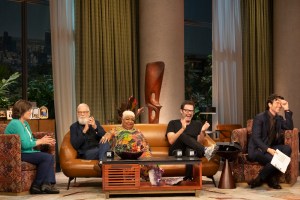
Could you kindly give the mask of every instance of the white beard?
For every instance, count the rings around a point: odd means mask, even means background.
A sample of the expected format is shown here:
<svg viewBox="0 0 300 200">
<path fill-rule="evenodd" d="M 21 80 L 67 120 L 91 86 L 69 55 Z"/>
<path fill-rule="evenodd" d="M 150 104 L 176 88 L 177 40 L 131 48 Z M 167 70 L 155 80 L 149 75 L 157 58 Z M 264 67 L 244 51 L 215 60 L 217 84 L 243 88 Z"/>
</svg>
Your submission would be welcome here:
<svg viewBox="0 0 300 200">
<path fill-rule="evenodd" d="M 89 118 L 85 117 L 78 117 L 78 120 L 79 124 L 84 125 L 88 123 Z"/>
</svg>

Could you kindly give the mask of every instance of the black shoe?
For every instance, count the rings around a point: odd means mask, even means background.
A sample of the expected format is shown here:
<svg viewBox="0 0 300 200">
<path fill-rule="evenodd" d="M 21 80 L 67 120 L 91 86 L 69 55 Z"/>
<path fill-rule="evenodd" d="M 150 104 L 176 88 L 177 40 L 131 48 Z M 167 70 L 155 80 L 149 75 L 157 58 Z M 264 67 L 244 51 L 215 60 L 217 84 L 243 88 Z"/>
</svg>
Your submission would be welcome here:
<svg viewBox="0 0 300 200">
<path fill-rule="evenodd" d="M 57 194 L 61 192 L 55 187 L 57 186 L 50 184 L 49 184 L 44 184 L 41 186 L 41 190 L 45 193 L 48 194 Z"/>
<path fill-rule="evenodd" d="M 263 182 L 260 177 L 261 176 L 257 176 L 256 178 L 251 180 L 248 184 L 251 188 L 253 188 L 261 186 L 263 183 Z"/>
<path fill-rule="evenodd" d="M 187 176 L 186 175 L 183 179 L 183 181 L 193 181 L 193 177 Z"/>
<path fill-rule="evenodd" d="M 274 183 L 272 184 L 268 184 L 269 187 L 275 189 L 282 189 L 281 185 L 278 184 L 278 183 Z"/>
<path fill-rule="evenodd" d="M 40 186 L 36 185 L 33 184 L 30 188 L 30 194 L 44 194 L 44 192 L 42 191 Z"/>
<path fill-rule="evenodd" d="M 267 183 L 270 188 L 277 189 L 282 189 L 282 187 L 280 186 L 278 181 L 276 177 L 272 177 L 272 179 L 271 177 Z"/>
</svg>

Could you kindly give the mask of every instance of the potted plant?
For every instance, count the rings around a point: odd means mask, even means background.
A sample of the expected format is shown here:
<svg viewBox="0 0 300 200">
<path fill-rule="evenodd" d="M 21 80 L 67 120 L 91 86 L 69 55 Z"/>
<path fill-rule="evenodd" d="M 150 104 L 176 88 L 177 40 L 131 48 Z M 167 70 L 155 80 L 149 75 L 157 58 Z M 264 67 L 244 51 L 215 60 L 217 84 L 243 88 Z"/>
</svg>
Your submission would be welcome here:
<svg viewBox="0 0 300 200">
<path fill-rule="evenodd" d="M 212 107 L 212 57 L 213 56 L 209 55 L 203 58 L 199 58 L 194 56 L 186 56 L 185 59 L 185 98 L 191 100 L 195 101 L 195 111 L 193 119 L 202 120 L 202 121 L 206 120 L 206 115 L 200 115 L 200 111 L 201 112 L 208 107 Z"/>
<path fill-rule="evenodd" d="M 15 89 L 14 87 L 17 82 L 18 77 L 19 79 L 20 73 L 18 72 L 16 72 L 11 75 L 10 75 L 8 79 L 5 79 L 3 78 L 0 83 L 0 107 L 3 108 L 7 108 L 7 107 L 12 105 L 19 97 L 18 96 L 17 97 L 18 93 L 14 93 Z"/>
</svg>

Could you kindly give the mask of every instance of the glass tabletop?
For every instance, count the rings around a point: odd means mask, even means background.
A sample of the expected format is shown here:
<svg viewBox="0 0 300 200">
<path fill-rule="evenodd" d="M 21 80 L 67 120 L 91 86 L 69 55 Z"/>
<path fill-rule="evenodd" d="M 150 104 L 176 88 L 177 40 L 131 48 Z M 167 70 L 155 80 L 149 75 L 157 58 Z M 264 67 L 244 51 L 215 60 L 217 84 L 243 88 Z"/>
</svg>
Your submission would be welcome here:
<svg viewBox="0 0 300 200">
<path fill-rule="evenodd" d="M 117 157 L 113 158 L 107 158 L 103 159 L 102 163 L 105 164 L 195 164 L 200 163 L 201 159 L 197 157 L 188 157 L 184 156 L 180 157 L 170 156 L 166 156 L 162 157 L 156 157 L 144 158 L 134 159 L 136 160 L 121 159 Z"/>
</svg>

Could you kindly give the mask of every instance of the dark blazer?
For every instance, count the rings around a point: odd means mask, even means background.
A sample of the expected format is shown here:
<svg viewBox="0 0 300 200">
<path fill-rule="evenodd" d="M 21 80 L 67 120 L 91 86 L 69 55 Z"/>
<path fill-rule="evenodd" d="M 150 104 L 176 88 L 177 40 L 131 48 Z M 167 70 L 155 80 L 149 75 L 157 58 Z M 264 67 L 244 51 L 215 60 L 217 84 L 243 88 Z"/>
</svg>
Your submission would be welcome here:
<svg viewBox="0 0 300 200">
<path fill-rule="evenodd" d="M 265 112 L 260 113 L 256 115 L 253 121 L 252 132 L 250 140 L 248 144 L 248 155 L 251 160 L 253 153 L 258 150 L 263 152 L 265 153 L 269 147 L 268 142 L 268 137 L 270 129 L 270 117 L 268 113 L 270 111 L 266 110 Z M 293 125 L 292 114 L 294 114 L 290 111 L 285 111 L 285 120 L 282 116 L 278 115 L 275 116 L 275 129 L 276 133 L 281 134 L 283 134 L 285 130 L 291 130 L 295 127 Z M 277 143 L 284 144 L 283 137 L 278 137 L 278 138 L 283 141 L 277 141 Z"/>
</svg>

